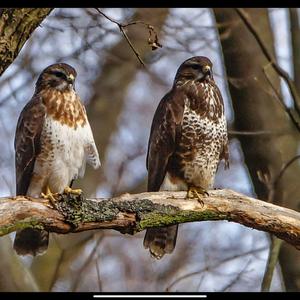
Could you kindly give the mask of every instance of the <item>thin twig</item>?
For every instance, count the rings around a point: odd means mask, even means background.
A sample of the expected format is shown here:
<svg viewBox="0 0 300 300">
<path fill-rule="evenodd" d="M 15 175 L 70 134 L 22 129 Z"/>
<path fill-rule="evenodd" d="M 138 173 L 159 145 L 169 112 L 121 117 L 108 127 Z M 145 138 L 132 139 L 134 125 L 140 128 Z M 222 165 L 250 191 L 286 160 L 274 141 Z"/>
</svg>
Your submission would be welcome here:
<svg viewBox="0 0 300 300">
<path fill-rule="evenodd" d="M 282 97 L 278 92 L 269 78 L 267 74 L 266 69 L 266 68 L 271 65 L 269 63 L 267 66 L 263 67 L 263 72 L 274 93 L 276 97 L 276 98 L 282 106 L 285 111 L 286 111 L 290 118 L 292 122 L 295 126 L 297 129 L 299 133 L 300 131 L 300 126 L 299 122 L 298 122 L 293 114 L 291 109 L 290 108 L 286 106 Z"/>
<path fill-rule="evenodd" d="M 265 135 L 269 135 L 280 134 L 285 133 L 285 131 L 281 131 L 267 130 L 247 131 L 232 130 L 228 130 L 228 134 L 231 135 L 242 136 L 240 135 L 246 136 L 250 136 Z"/>
<path fill-rule="evenodd" d="M 95 265 L 96 269 L 98 282 L 98 287 L 100 292 L 102 292 L 102 283 L 100 275 L 100 268 L 99 263 L 100 255 L 98 255 L 96 259 L 96 267 Z"/>
<path fill-rule="evenodd" d="M 49 286 L 49 290 L 47 291 L 51 292 L 53 287 L 57 280 L 60 269 L 60 267 L 64 260 L 65 256 L 65 249 L 62 249 L 61 253 L 60 254 L 59 258 L 56 265 L 55 271 L 51 279 L 51 282 Z"/>
<path fill-rule="evenodd" d="M 243 268 L 237 273 L 236 277 L 224 286 L 224 287 L 219 291 L 224 292 L 233 286 L 233 285 L 239 281 L 242 276 L 243 274 L 244 276 L 245 272 L 249 265 L 251 261 L 251 259 L 249 259 Z"/>
<path fill-rule="evenodd" d="M 115 24 L 119 27 L 119 29 L 123 35 L 125 39 L 128 44 L 139 61 L 141 65 L 145 68 L 146 68 L 146 66 L 137 50 L 135 49 L 128 36 L 124 29 L 125 28 L 128 26 L 134 25 L 138 24 L 149 25 L 141 21 L 136 21 L 125 24 L 123 24 L 113 19 L 107 15 L 98 8 L 95 8 L 98 12 L 100 14 L 104 17 L 111 22 Z"/>
<path fill-rule="evenodd" d="M 96 253 L 97 250 L 99 245 L 103 238 L 103 235 L 101 235 L 97 240 L 97 241 L 92 251 L 80 269 L 79 271 L 78 269 L 78 274 L 72 285 L 72 286 L 70 289 L 70 291 L 75 292 L 78 287 L 80 280 L 81 276 L 86 272 L 84 272 L 89 265 L 93 258 Z"/>
<path fill-rule="evenodd" d="M 289 166 L 294 162 L 300 158 L 300 155 L 297 155 L 291 159 L 286 163 L 283 166 L 280 172 L 274 181 L 274 186 L 275 188 L 282 177 Z"/>
<path fill-rule="evenodd" d="M 92 236 L 88 236 L 75 245 L 75 248 L 74 247 L 65 249 L 61 249 L 61 254 L 57 263 L 56 269 L 54 275 L 51 280 L 51 285 L 50 283 L 49 291 L 52 291 L 57 280 L 59 276 L 61 267 L 64 262 L 65 256 L 68 251 L 74 251 L 74 249 L 78 249 L 79 247 L 83 246 L 86 242 L 90 240 Z M 56 241 L 58 244 L 59 246 L 59 243 L 56 239 Z"/>
<path fill-rule="evenodd" d="M 269 291 L 270 289 L 274 271 L 277 263 L 280 250 L 283 241 L 274 236 L 275 235 L 270 234 L 271 243 L 270 243 L 268 260 L 267 261 L 264 275 L 261 287 L 261 291 Z M 275 193 L 278 183 L 289 166 L 295 161 L 300 158 L 300 155 L 297 155 L 290 160 L 282 166 L 281 170 L 277 176 L 273 179 L 270 174 L 266 173 L 263 174 L 258 172 L 260 181 L 264 183 L 268 190 L 268 200 L 270 203 L 274 203 Z"/>
<path fill-rule="evenodd" d="M 261 291 L 269 291 L 270 289 L 274 271 L 278 260 L 278 257 L 282 243 L 282 240 L 281 240 L 274 236 L 271 236 L 271 242 L 269 254 L 263 279 L 261 287 Z"/>
<path fill-rule="evenodd" d="M 269 51 L 266 46 L 259 34 L 258 32 L 253 25 L 248 16 L 245 12 L 244 9 L 236 8 L 235 9 L 236 11 L 254 37 L 258 43 L 262 51 L 276 72 L 284 79 L 288 86 L 292 96 L 294 104 L 296 110 L 300 117 L 300 97 L 297 91 L 297 89 L 294 82 L 290 77 L 287 72 L 280 67 L 276 62 L 273 56 Z"/>
<path fill-rule="evenodd" d="M 257 249 L 252 249 L 246 252 L 231 256 L 224 259 L 215 263 L 215 264 L 211 266 L 207 266 L 195 272 L 189 273 L 185 275 L 181 276 L 174 281 L 167 287 L 166 291 L 170 291 L 170 290 L 173 286 L 179 282 L 192 276 L 201 274 L 202 272 L 207 271 L 214 269 L 218 267 L 222 264 L 235 259 L 245 256 L 250 255 L 255 253 L 260 252 L 267 249 L 268 248 L 264 246 Z"/>
</svg>

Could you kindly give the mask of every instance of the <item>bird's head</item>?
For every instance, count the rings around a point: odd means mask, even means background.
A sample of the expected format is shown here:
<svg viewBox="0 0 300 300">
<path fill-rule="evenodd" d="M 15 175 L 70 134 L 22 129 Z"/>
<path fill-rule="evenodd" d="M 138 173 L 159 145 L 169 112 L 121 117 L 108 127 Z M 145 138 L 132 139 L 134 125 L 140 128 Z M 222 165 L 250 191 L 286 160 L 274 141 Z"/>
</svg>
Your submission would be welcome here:
<svg viewBox="0 0 300 300">
<path fill-rule="evenodd" d="M 70 90 L 75 88 L 75 79 L 77 75 L 75 69 L 71 66 L 67 64 L 63 63 L 58 63 L 51 65 L 44 69 L 40 75 L 37 81 L 37 87 L 41 86 L 45 87 L 49 87 L 62 91 Z"/>
<path fill-rule="evenodd" d="M 213 79 L 212 67 L 212 63 L 207 57 L 201 56 L 196 56 L 191 58 L 190 58 L 183 62 L 180 66 L 176 74 L 175 79 L 175 84 L 179 84 L 179 85 L 183 84 L 188 81 L 192 81 L 201 82 L 205 80 Z"/>
</svg>

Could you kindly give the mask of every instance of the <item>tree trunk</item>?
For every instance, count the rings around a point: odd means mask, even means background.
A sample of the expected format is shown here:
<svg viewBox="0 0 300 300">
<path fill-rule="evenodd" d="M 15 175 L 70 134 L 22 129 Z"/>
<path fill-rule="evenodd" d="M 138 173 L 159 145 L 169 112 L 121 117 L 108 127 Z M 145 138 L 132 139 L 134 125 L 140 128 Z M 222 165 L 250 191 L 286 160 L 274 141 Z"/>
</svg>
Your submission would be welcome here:
<svg viewBox="0 0 300 300">
<path fill-rule="evenodd" d="M 294 75 L 293 77 L 298 91 L 300 94 L 300 32 L 299 19 L 298 8 L 289 8 L 290 23 L 291 39 L 292 45 L 293 65 L 293 71 Z"/>
<path fill-rule="evenodd" d="M 273 191 L 270 199 L 270 191 L 266 185 L 259 180 L 258 173 L 264 174 L 267 178 L 276 178 L 284 164 L 294 157 L 297 153 L 299 138 L 299 133 L 292 124 L 287 114 L 278 101 L 270 84 L 279 89 L 279 77 L 271 67 L 267 67 L 268 62 L 260 47 L 250 31 L 244 24 L 234 9 L 213 9 L 218 28 L 230 90 L 235 117 L 235 126 L 237 130 L 246 131 L 257 131 L 266 130 L 274 132 L 268 135 L 241 136 L 240 140 L 247 166 L 258 198 L 271 200 L 280 205 L 297 210 L 299 206 L 300 187 L 299 183 L 300 171 L 299 164 L 295 163 L 288 168 Z M 300 253 L 284 242 L 280 254 L 280 261 L 287 290 L 291 291 L 300 290 Z M 274 55 L 274 46 L 272 32 L 269 21 L 267 9 L 252 9 L 244 9 L 270 52 Z"/>
<path fill-rule="evenodd" d="M 0 10 L 0 76 L 14 60 L 17 56 L 25 43 L 28 40 L 32 33 L 41 23 L 49 14 L 52 10 L 52 8 L 20 8 L 14 9 L 6 8 Z"/>
</svg>

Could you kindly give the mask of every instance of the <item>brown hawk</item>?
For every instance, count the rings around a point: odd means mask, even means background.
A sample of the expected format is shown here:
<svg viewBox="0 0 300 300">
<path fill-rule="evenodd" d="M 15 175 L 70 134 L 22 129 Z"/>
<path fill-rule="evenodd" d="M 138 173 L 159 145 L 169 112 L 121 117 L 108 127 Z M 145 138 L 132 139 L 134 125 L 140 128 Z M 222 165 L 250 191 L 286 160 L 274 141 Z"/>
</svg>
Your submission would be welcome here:
<svg viewBox="0 0 300 300">
<path fill-rule="evenodd" d="M 74 88 L 76 73 L 75 69 L 68 64 L 60 63 L 48 66 L 40 75 L 37 81 L 35 92 L 32 98 L 23 109 L 18 120 L 15 138 L 16 195 L 26 195 L 38 198 L 41 194 L 53 200 L 52 193 L 73 192 L 80 192 L 80 190 L 72 190 L 68 187 L 73 180 L 84 175 L 86 162 L 96 169 L 100 166 L 99 156 L 84 106 Z M 42 230 L 28 228 L 16 232 L 14 243 L 14 248 L 19 255 L 35 255 L 44 253 L 48 246 L 49 232 Z"/>
<path fill-rule="evenodd" d="M 200 195 L 205 194 L 207 189 L 212 188 L 217 167 L 221 159 L 225 159 L 225 168 L 229 168 L 229 162 L 227 128 L 224 112 L 224 106 L 221 94 L 213 78 L 211 61 L 202 55 L 185 60 L 177 71 L 172 89 L 163 97 L 158 106 L 153 119 L 148 146 L 147 162 L 148 176 L 148 192 L 162 190 L 175 191 L 188 190 L 187 198 L 196 196 L 201 201 Z M 147 230 L 144 240 L 144 248 L 149 248 L 151 255 L 157 259 L 162 258 L 165 253 L 170 253 L 175 249 L 178 225 L 172 225 L 164 228 L 152 228 Z"/>
</svg>

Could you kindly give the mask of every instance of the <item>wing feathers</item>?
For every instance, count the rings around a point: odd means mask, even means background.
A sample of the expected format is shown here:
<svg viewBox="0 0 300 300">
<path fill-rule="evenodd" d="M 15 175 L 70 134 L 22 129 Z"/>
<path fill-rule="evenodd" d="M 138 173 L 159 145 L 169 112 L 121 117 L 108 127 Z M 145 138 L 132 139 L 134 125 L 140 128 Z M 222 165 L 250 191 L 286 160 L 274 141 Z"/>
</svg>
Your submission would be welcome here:
<svg viewBox="0 0 300 300">
<path fill-rule="evenodd" d="M 85 148 L 86 158 L 87 162 L 95 169 L 99 168 L 101 165 L 101 163 L 99 157 L 98 151 L 96 147 L 95 143 L 89 143 L 91 144 L 87 144 Z"/>
<path fill-rule="evenodd" d="M 179 97 L 175 90 L 171 90 L 160 102 L 154 116 L 152 124 L 148 146 L 147 160 L 148 178 L 148 191 L 158 191 L 164 179 L 167 170 L 167 166 L 170 156 L 175 152 L 176 138 L 179 133 L 178 131 L 180 127 L 179 124 L 181 124 L 184 106 L 183 101 L 183 97 Z"/>
<path fill-rule="evenodd" d="M 39 97 L 33 97 L 23 109 L 19 117 L 16 130 L 15 139 L 15 158 L 16 180 L 16 191 L 17 195 L 26 195 L 30 182 L 36 158 L 36 156 L 40 153 L 41 149 L 40 139 L 46 112 L 45 107 Z"/>
</svg>

